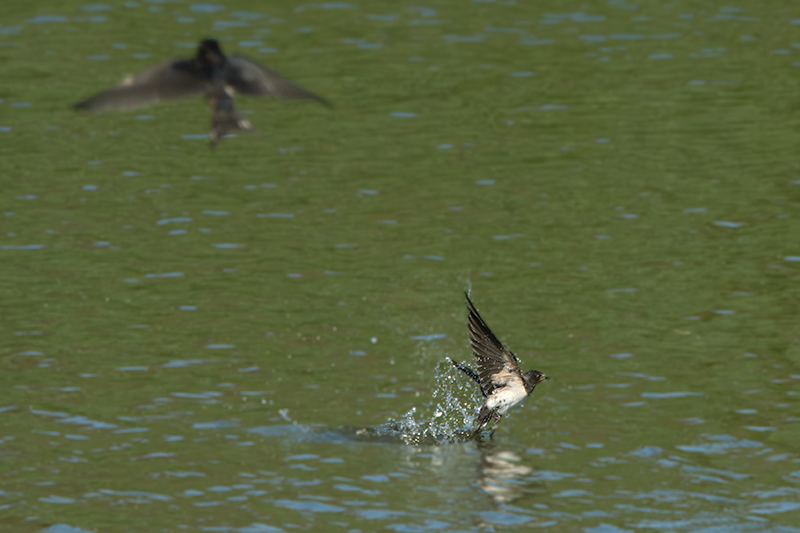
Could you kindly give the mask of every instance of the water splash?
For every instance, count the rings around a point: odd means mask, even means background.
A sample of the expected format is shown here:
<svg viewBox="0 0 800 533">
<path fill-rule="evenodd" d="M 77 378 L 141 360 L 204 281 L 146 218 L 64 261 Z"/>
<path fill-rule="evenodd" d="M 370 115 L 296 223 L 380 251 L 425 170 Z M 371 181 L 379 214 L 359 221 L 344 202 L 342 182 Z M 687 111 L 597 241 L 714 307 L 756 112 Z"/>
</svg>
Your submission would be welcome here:
<svg viewBox="0 0 800 533">
<path fill-rule="evenodd" d="M 390 420 L 383 424 L 369 427 L 349 426 L 332 429 L 321 426 L 300 424 L 288 417 L 288 410 L 284 409 L 278 412 L 291 425 L 267 426 L 252 428 L 248 431 L 268 437 L 284 437 L 299 442 L 361 442 L 415 445 L 437 445 L 479 440 L 490 434 L 485 429 L 477 433 L 473 426 L 483 400 L 477 385 L 444 360 L 436 367 L 436 383 L 431 402 L 420 407 L 415 407 L 396 420 Z"/>
<path fill-rule="evenodd" d="M 446 361 L 441 361 L 436 370 L 436 384 L 433 394 L 433 402 L 420 408 L 414 407 L 397 420 L 391 420 L 379 426 L 368 428 L 362 428 L 356 431 L 356 436 L 362 439 L 385 441 L 401 441 L 408 445 L 453 443 L 474 439 L 479 436 L 474 430 L 474 423 L 482 401 L 478 387 Z"/>
</svg>

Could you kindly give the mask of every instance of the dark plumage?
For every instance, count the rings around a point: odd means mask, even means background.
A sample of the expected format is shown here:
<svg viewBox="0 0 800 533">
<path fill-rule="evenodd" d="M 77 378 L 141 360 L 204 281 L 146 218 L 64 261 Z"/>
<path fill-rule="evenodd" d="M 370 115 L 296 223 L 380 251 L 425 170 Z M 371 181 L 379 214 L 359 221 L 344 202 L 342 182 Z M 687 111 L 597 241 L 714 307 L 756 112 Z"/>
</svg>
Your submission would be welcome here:
<svg viewBox="0 0 800 533">
<path fill-rule="evenodd" d="M 223 136 L 231 131 L 252 129 L 250 122 L 241 116 L 235 108 L 233 98 L 235 93 L 251 96 L 271 96 L 278 99 L 313 99 L 330 106 L 326 100 L 296 85 L 270 70 L 243 56 L 227 56 L 223 54 L 217 41 L 211 38 L 200 41 L 195 57 L 188 59 L 171 59 L 147 69 L 115 86 L 74 105 L 75 109 L 89 111 L 128 110 L 166 100 L 204 95 L 212 112 L 212 126 L 210 137 L 212 147 Z"/>
<path fill-rule="evenodd" d="M 466 304 L 469 311 L 468 323 L 469 327 L 470 344 L 478 363 L 478 371 L 448 358 L 453 365 L 478 383 L 485 400 L 475 424 L 476 431 L 481 429 L 493 420 L 498 423 L 509 408 L 523 401 L 534 389 L 536 385 L 548 377 L 536 370 L 531 370 L 521 373 L 518 360 L 513 353 L 504 347 L 481 317 L 468 295 L 466 295 Z"/>
</svg>

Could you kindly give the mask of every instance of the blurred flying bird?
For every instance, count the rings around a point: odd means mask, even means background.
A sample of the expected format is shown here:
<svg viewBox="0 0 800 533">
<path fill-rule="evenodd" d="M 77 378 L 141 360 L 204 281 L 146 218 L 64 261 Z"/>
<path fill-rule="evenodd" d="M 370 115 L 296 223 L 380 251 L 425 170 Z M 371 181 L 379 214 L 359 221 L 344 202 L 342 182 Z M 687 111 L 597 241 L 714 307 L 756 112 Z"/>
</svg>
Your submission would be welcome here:
<svg viewBox="0 0 800 533">
<path fill-rule="evenodd" d="M 188 59 L 179 58 L 167 60 L 125 80 L 120 84 L 75 104 L 74 109 L 90 111 L 129 110 L 165 100 L 204 95 L 212 114 L 212 127 L 209 135 L 212 148 L 226 133 L 237 130 L 253 130 L 251 123 L 239 114 L 235 107 L 233 97 L 235 93 L 251 96 L 271 96 L 278 99 L 314 99 L 327 106 L 332 106 L 325 99 L 296 85 L 270 70 L 245 57 L 236 55 L 224 56 L 216 39 L 210 38 L 200 41 L 195 57 Z"/>
</svg>

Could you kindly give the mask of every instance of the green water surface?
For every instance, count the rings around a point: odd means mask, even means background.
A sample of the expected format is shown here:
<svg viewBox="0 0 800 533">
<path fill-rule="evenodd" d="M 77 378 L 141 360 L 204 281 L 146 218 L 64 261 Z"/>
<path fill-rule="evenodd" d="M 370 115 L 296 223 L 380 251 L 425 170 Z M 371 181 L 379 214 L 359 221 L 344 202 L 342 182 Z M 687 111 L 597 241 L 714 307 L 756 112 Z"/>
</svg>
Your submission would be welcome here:
<svg viewBox="0 0 800 533">
<path fill-rule="evenodd" d="M 465 1 L 331 3 L 136 1 L 102 3 L 6 0 L 0 8 L 0 204 L 0 306 L 0 529 L 51 533 L 213 531 L 264 533 L 283 531 L 565 531 L 800 532 L 800 346 L 797 311 L 800 300 L 800 3 L 781 1 Z M 124 113 L 79 114 L 69 106 L 164 58 L 191 56 L 197 40 L 218 37 L 225 51 L 249 56 L 336 104 L 332 111 L 313 103 L 241 98 L 236 103 L 258 130 L 208 146 L 209 112 L 200 97 Z M 379 426 L 416 408 L 416 421 L 432 417 L 443 397 L 472 407 L 477 394 L 442 362 L 445 355 L 469 362 L 463 290 L 468 290 L 490 327 L 524 362 L 553 378 L 503 420 L 492 441 L 413 446 L 361 440 L 349 427 Z"/>
</svg>

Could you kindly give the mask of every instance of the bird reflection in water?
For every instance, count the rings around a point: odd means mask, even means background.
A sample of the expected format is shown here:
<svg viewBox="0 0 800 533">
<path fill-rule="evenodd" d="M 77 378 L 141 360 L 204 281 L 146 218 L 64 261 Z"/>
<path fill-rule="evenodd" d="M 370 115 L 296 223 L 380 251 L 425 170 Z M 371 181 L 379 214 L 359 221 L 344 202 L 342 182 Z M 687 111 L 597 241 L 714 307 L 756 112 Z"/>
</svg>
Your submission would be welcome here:
<svg viewBox="0 0 800 533">
<path fill-rule="evenodd" d="M 498 504 L 507 504 L 517 499 L 525 494 L 529 494 L 535 491 L 526 483 L 524 478 L 533 472 L 532 468 L 521 463 L 522 458 L 513 451 L 505 450 L 496 450 L 492 442 L 477 443 L 481 454 L 481 460 L 477 482 L 483 492 L 493 499 Z"/>
</svg>

